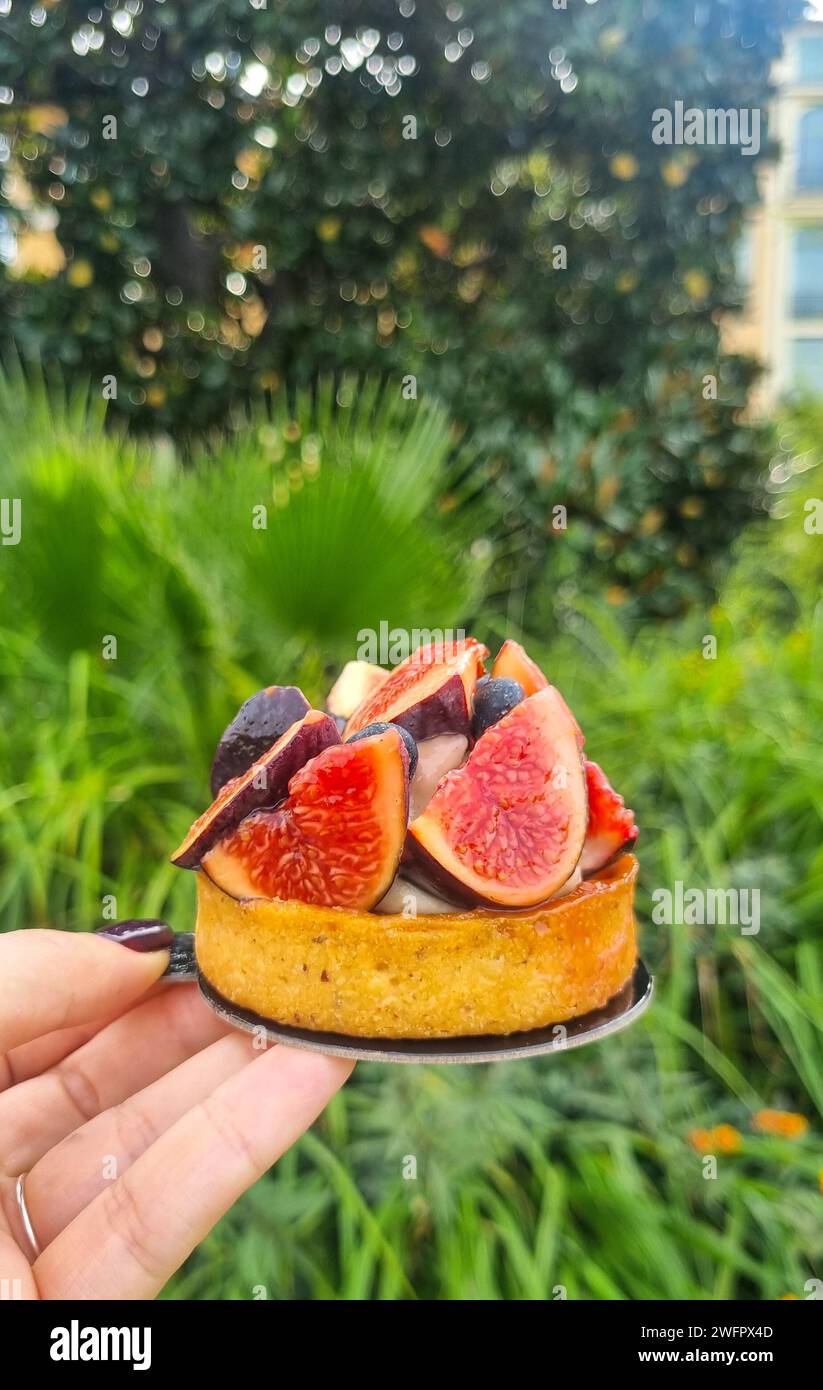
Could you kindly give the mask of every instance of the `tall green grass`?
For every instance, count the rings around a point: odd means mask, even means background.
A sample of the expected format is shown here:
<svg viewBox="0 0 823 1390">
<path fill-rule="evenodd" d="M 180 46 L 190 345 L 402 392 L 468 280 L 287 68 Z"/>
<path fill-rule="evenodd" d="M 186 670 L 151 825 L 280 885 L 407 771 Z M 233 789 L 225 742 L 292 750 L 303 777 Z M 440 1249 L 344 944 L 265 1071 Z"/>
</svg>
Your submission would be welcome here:
<svg viewBox="0 0 823 1390">
<path fill-rule="evenodd" d="M 821 672 L 823 540 L 803 531 L 803 494 L 823 484 L 813 469 L 782 490 L 776 516 L 745 539 L 718 605 L 698 618 L 629 635 L 596 607 L 569 613 L 565 630 L 526 638 L 580 715 L 591 751 L 636 808 L 642 829 L 639 909 L 644 953 L 659 978 L 657 1001 L 640 1025 L 602 1045 L 536 1062 L 473 1068 L 360 1068 L 317 1128 L 225 1218 L 168 1288 L 169 1298 L 305 1297 L 358 1299 L 747 1298 L 805 1297 L 806 1280 L 823 1273 L 819 1137 L 823 1095 Z M 104 893 L 116 893 L 119 916 L 165 915 L 180 929 L 191 924 L 191 876 L 172 870 L 165 856 L 204 801 L 212 745 L 237 703 L 260 684 L 297 677 L 316 700 L 363 625 L 451 625 L 479 608 L 478 636 L 501 636 L 499 619 L 482 611 L 484 545 L 472 550 L 471 507 L 449 510 L 449 499 L 472 480 L 437 409 L 404 419 L 374 386 L 335 410 L 332 392 L 275 410 L 231 439 L 211 440 L 186 468 L 161 444 L 147 450 L 104 436 L 94 403 L 13 381 L 0 390 L 1 495 L 23 498 L 23 541 L 0 552 L 3 605 L 0 831 L 0 904 L 5 925 L 97 926 Z M 680 879 L 688 886 L 760 888 L 762 925 L 756 938 L 729 927 L 654 927 L 650 919 L 651 893 Z M 719 1154 L 717 1179 L 707 1179 L 689 1133 L 724 1123 L 738 1130 L 740 1151 Z M 765 1105 L 807 1116 L 809 1134 L 794 1140 L 757 1133 L 752 1118 Z M 786 459 L 815 463 L 815 423 L 786 442 Z M 268 530 L 251 529 L 251 508 L 268 505 Z M 104 636 L 117 636 L 117 660 L 102 658 Z M 704 636 L 717 637 L 717 659 L 703 658 Z"/>
</svg>

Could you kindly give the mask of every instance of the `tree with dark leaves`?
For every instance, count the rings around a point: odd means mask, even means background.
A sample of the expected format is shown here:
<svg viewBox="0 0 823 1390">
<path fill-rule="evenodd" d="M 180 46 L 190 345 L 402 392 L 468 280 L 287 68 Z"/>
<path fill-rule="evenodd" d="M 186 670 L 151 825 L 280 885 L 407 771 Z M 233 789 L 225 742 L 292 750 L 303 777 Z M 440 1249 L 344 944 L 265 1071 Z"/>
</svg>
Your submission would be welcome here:
<svg viewBox="0 0 823 1390">
<path fill-rule="evenodd" d="M 783 29 L 803 10 L 799 0 L 718 0 L 676 5 L 669 0 L 515 0 L 507 6 L 476 0 L 297 0 L 270 6 L 263 0 L 45 0 L 40 6 L 6 5 L 0 24 L 0 136 L 5 164 L 5 265 L 0 300 L 9 332 L 22 352 L 88 377 L 137 428 L 179 435 L 230 422 L 255 398 L 331 371 L 377 369 L 410 398 L 437 392 L 477 449 L 474 484 L 486 491 L 500 543 L 500 583 L 519 619 L 523 593 L 544 571 L 573 580 L 581 553 L 613 603 L 635 598 L 671 614 L 702 590 L 733 535 L 752 511 L 765 445 L 763 431 L 740 417 L 755 368 L 720 351 L 716 318 L 738 302 L 733 255 L 760 161 L 732 145 L 658 145 L 652 140 L 653 112 L 678 100 L 697 107 L 761 109 Z"/>
</svg>

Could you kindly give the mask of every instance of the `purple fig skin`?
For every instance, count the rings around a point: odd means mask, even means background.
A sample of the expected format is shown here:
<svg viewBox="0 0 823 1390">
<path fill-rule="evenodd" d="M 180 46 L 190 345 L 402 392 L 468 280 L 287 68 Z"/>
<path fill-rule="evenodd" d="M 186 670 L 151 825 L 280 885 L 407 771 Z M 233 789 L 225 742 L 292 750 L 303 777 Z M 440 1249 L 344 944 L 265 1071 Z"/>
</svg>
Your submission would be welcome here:
<svg viewBox="0 0 823 1390">
<path fill-rule="evenodd" d="M 310 705 L 299 688 L 292 686 L 272 686 L 258 691 L 244 703 L 221 737 L 216 750 L 210 776 L 210 786 L 214 797 L 228 781 L 242 774 L 296 722 L 308 712 Z"/>
<path fill-rule="evenodd" d="M 400 867 L 403 875 L 420 888 L 431 892 L 460 908 L 492 909 L 496 914 L 503 914 L 532 911 L 542 903 L 551 901 L 555 894 L 531 904 L 510 908 L 475 893 L 447 870 L 415 840 L 410 835 L 406 840 Z M 571 873 L 575 872 L 580 863 L 579 858 Z M 621 850 L 614 858 L 618 858 L 625 850 Z"/>
<path fill-rule="evenodd" d="M 472 711 L 466 695 L 465 687 L 459 674 L 451 673 L 438 690 L 429 693 L 417 704 L 410 707 L 393 718 L 392 722 L 404 727 L 417 742 L 442 734 L 451 733 L 471 736 Z"/>
<path fill-rule="evenodd" d="M 525 693 L 521 683 L 511 678 L 485 676 L 478 681 L 475 691 L 472 730 L 475 741 L 491 728 L 513 708 L 525 699 Z"/>
<path fill-rule="evenodd" d="M 452 875 L 410 835 L 406 840 L 401 860 L 400 870 L 407 879 L 415 885 L 440 897 L 445 901 L 462 908 L 495 907 L 493 903 L 484 901 Z"/>
<path fill-rule="evenodd" d="M 215 802 L 194 824 L 178 849 L 170 858 L 178 867 L 194 869 L 198 867 L 202 858 L 220 839 L 254 811 L 274 808 L 287 794 L 289 781 L 296 772 L 325 748 L 341 741 L 335 721 L 330 715 L 317 713 L 317 717 L 309 723 L 300 715 L 287 741 L 273 747 L 246 770 L 234 785 L 223 789 Z"/>
</svg>

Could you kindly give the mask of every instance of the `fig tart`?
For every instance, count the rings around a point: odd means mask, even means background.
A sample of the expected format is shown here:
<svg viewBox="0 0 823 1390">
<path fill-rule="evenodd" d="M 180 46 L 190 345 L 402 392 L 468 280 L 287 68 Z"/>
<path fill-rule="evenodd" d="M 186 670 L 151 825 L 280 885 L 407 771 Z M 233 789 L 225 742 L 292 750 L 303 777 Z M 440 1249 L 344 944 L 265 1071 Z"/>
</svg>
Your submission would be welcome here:
<svg viewBox="0 0 823 1390">
<path fill-rule="evenodd" d="M 233 1007 L 280 1026 L 368 1039 L 439 1039 L 520 1033 L 567 1021 L 604 1007 L 631 979 L 637 958 L 634 910 L 636 820 L 598 765 L 585 757 L 583 733 L 562 696 L 518 643 L 507 640 L 486 675 L 487 648 L 472 638 L 423 645 L 391 672 L 365 662 L 349 662 L 329 693 L 326 711 L 312 709 L 295 687 L 270 686 L 246 703 L 220 739 L 211 776 L 216 800 L 192 825 L 172 862 L 198 871 L 197 964 L 206 984 Z"/>
</svg>

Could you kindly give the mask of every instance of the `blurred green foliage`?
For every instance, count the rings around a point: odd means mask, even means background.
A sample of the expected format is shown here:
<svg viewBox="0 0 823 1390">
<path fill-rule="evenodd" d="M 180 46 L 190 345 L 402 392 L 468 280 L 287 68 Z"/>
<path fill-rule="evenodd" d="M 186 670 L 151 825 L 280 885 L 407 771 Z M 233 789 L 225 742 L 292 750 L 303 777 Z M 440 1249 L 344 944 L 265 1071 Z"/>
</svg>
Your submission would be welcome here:
<svg viewBox="0 0 823 1390">
<path fill-rule="evenodd" d="M 258 8 L 245 0 L 141 0 L 121 7 L 64 0 L 41 8 L 15 5 L 0 29 L 0 65 L 7 99 L 0 109 L 7 235 L 17 239 L 17 259 L 0 274 L 0 305 L 23 352 L 118 383 L 114 410 L 145 430 L 185 434 L 226 420 L 263 393 L 338 370 L 380 371 L 395 385 L 416 377 L 420 397 L 437 393 L 463 431 L 471 431 L 498 538 L 497 601 L 519 617 L 539 580 L 550 604 L 557 571 L 586 568 L 590 586 L 616 603 L 676 614 L 702 592 L 751 509 L 767 450 L 764 432 L 740 417 L 754 368 L 720 352 L 716 317 L 737 302 L 733 253 L 760 163 L 733 146 L 667 147 L 651 143 L 651 112 L 678 99 L 705 107 L 762 107 L 782 28 L 801 14 L 802 0 L 713 0 L 685 8 L 668 0 L 623 0 L 555 8 L 543 0 L 491 6 L 478 0 L 343 0 L 329 7 L 305 0 Z M 551 523 L 557 503 L 568 509 L 570 534 L 559 544 Z M 703 397 L 706 376 L 717 380 L 717 400 Z"/>
<path fill-rule="evenodd" d="M 649 624 L 631 638 L 603 604 L 569 604 L 562 631 L 524 634 L 530 648 L 575 706 L 590 749 L 636 810 L 641 827 L 639 912 L 644 955 L 658 976 L 656 1003 L 638 1026 L 600 1046 L 533 1063 L 471 1068 L 361 1067 L 319 1125 L 220 1224 L 168 1288 L 168 1297 L 249 1299 L 261 1284 L 272 1298 L 548 1299 L 563 1285 L 569 1298 L 803 1299 L 823 1260 L 818 1132 L 823 1109 L 823 1027 L 820 940 L 823 908 L 823 801 L 818 727 L 823 716 L 822 546 L 804 526 L 804 500 L 823 491 L 823 411 L 810 405 L 785 424 L 768 486 L 771 514 L 738 543 L 734 568 L 714 608 L 671 625 Z M 484 576 L 466 550 L 460 508 L 440 516 L 437 543 L 452 565 L 450 585 L 380 555 L 382 536 L 360 531 L 358 509 L 322 480 L 346 464 L 381 487 L 413 470 L 423 491 L 452 486 L 427 472 L 431 456 L 448 453 L 437 415 L 430 418 L 417 455 L 389 407 L 364 394 L 359 428 L 300 399 L 293 417 L 265 419 L 188 470 L 170 453 L 105 435 L 96 403 L 12 380 L 0 392 L 0 494 L 23 499 L 21 543 L 1 548 L 0 901 L 4 925 L 99 926 L 102 894 L 116 893 L 119 916 L 166 916 L 181 930 L 192 924 L 193 875 L 172 869 L 166 855 L 207 799 L 207 774 L 215 739 L 242 699 L 265 682 L 298 678 L 317 701 L 354 642 L 348 626 L 372 613 L 412 613 L 417 624 L 451 625 L 477 606 Z M 679 880 L 691 887 L 752 887 L 761 890 L 761 934 L 744 938 L 734 927 L 653 927 L 649 894 Z M 310 513 L 333 502 L 352 562 L 337 610 L 322 573 L 325 551 Z M 322 461 L 255 538 L 249 511 L 277 488 L 313 436 Z M 278 550 L 291 556 L 296 525 L 306 547 L 305 612 L 291 594 L 281 608 Z M 757 1133 L 754 1117 L 764 1104 L 804 1114 L 813 1128 L 796 1140 Z M 692 1131 L 729 1124 L 739 1137 L 718 1155 L 718 1179 L 706 1182 Z M 489 640 L 504 635 L 497 612 L 480 613 L 476 634 Z M 102 659 L 103 635 L 118 637 L 117 660 Z M 384 593 L 375 597 L 367 570 L 382 565 Z M 417 1156 L 418 1179 L 403 1181 L 404 1156 Z M 717 637 L 716 658 L 704 658 L 705 635 Z M 323 593 L 322 627 L 317 631 L 316 593 Z"/>
<path fill-rule="evenodd" d="M 479 603 L 487 564 L 472 542 L 474 505 L 470 500 L 453 517 L 436 513 L 435 497 L 463 467 L 441 409 L 421 402 L 412 414 L 376 381 L 349 382 L 345 394 L 328 383 L 258 417 L 229 441 L 215 436 L 185 468 L 172 451 L 105 433 L 100 402 L 80 389 L 59 390 L 16 369 L 0 380 L 0 495 L 21 503 L 22 535 L 19 545 L 3 545 L 0 591 L 4 644 L 0 670 L 4 699 L 27 701 L 34 717 L 25 736 L 7 720 L 0 737 L 17 779 L 30 761 L 37 790 L 10 815 L 5 832 L 13 894 L 0 897 L 12 926 L 40 917 L 81 925 L 98 913 L 101 890 L 164 899 L 172 886 L 182 914 L 191 911 L 191 882 L 167 864 L 169 826 L 188 820 L 188 806 L 203 798 L 212 748 L 239 704 L 260 685 L 256 672 L 267 669 L 271 682 L 290 683 L 296 674 L 310 698 L 321 702 L 340 664 L 355 654 L 360 628 L 375 629 L 390 614 L 392 626 L 450 628 Z M 147 881 L 144 861 L 126 864 L 105 854 L 111 835 L 140 841 L 154 866 Z M 115 660 L 106 659 L 109 637 L 117 639 Z M 34 828 L 44 816 L 49 825 L 44 839 Z M 421 510 L 434 513 L 426 528 L 420 526 Z M 4 809 L 17 805 L 17 793 L 10 792 Z"/>
</svg>

